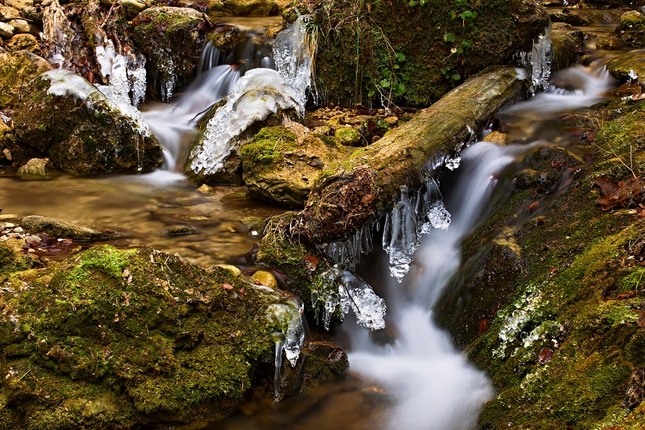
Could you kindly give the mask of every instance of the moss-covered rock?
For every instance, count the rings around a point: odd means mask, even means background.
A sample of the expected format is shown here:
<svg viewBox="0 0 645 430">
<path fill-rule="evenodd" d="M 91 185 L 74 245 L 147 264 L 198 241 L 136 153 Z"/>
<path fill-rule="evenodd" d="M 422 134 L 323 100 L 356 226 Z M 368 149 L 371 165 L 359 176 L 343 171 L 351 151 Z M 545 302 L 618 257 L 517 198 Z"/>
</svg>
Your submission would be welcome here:
<svg viewBox="0 0 645 430">
<path fill-rule="evenodd" d="M 198 68 L 200 52 L 205 40 L 205 33 L 208 27 L 208 23 L 204 18 L 203 14 L 194 9 L 163 6 L 149 8 L 138 14 L 133 21 L 133 39 L 140 50 L 147 58 L 146 67 L 150 92 L 157 95 L 163 101 L 167 101 L 172 95 L 176 89 L 188 84 L 195 74 Z"/>
<path fill-rule="evenodd" d="M 288 0 L 213 0 L 208 1 L 208 12 L 211 17 L 231 16 L 235 17 L 252 16 L 260 17 L 265 16 L 275 16 L 280 15 L 282 11 L 290 1 Z"/>
<path fill-rule="evenodd" d="M 41 74 L 52 69 L 47 61 L 25 50 L 8 53 L 0 53 L 0 107 L 13 107 L 17 100 L 18 95 L 22 93 L 22 87 Z"/>
<path fill-rule="evenodd" d="M 257 370 L 265 363 L 273 363 L 275 334 L 286 331 L 279 321 L 267 313 L 274 306 L 290 306 L 291 300 L 274 291 L 256 287 L 250 282 L 223 269 L 206 270 L 191 265 L 178 257 L 147 249 L 121 251 L 107 245 L 93 248 L 68 261 L 54 264 L 43 270 L 15 272 L 4 282 L 0 297 L 2 316 L 0 320 L 0 370 L 4 376 L 0 394 L 0 418 L 2 423 L 16 423 L 16 427 L 34 429 L 66 429 L 70 428 L 101 429 L 130 428 L 148 423 L 193 421 L 200 417 L 217 418 L 229 414 L 261 377 Z M 0 243 L 0 254 L 4 260 L 4 246 Z"/>
<path fill-rule="evenodd" d="M 262 129 L 250 142 L 242 146 L 240 153 L 244 173 L 243 178 L 252 195 L 288 207 L 301 208 L 324 167 L 334 160 L 341 158 L 349 153 L 333 138 L 319 136 L 307 132 L 305 127 L 291 124 L 291 126 L 279 126 Z M 298 131 L 299 135 L 295 134 L 294 129 Z"/>
<path fill-rule="evenodd" d="M 565 26 L 563 27 L 554 25 L 551 35 L 553 50 L 552 70 L 562 70 L 574 64 L 576 64 L 578 56 L 582 49 L 584 41 L 584 35 L 582 31 L 569 29 Z"/>
<path fill-rule="evenodd" d="M 645 76 L 645 50 L 633 50 L 621 54 L 614 58 L 610 59 L 607 63 L 607 67 L 610 73 L 623 81 L 636 79 L 634 78 Z"/>
<path fill-rule="evenodd" d="M 33 80 L 21 94 L 22 103 L 15 108 L 14 129 L 17 141 L 5 142 L 14 156 L 14 161 L 21 164 L 27 161 L 18 159 L 22 146 L 26 146 L 49 158 L 61 170 L 76 174 L 92 174 L 108 172 L 133 172 L 149 171 L 162 164 L 162 152 L 156 138 L 150 135 L 147 126 L 137 116 L 124 111 L 108 99 L 97 88 L 81 77 L 65 70 L 52 70 Z"/>
<path fill-rule="evenodd" d="M 532 41 L 545 31 L 549 21 L 548 14 L 533 1 L 515 0 L 510 2 L 498 0 L 468 1 L 452 3 L 443 1 L 407 2 L 388 0 L 373 2 L 338 1 L 298 2 L 299 11 L 308 10 L 314 15 L 308 30 L 318 44 L 316 59 L 316 85 L 325 99 L 336 104 L 347 105 L 396 102 L 425 107 L 465 79 L 483 70 L 486 66 L 513 62 L 512 57 L 521 51 L 531 52 Z"/>
<path fill-rule="evenodd" d="M 621 16 L 620 21 L 615 31 L 618 36 L 628 47 L 635 48 L 641 48 L 645 47 L 645 17 L 639 11 L 627 11 Z"/>
</svg>

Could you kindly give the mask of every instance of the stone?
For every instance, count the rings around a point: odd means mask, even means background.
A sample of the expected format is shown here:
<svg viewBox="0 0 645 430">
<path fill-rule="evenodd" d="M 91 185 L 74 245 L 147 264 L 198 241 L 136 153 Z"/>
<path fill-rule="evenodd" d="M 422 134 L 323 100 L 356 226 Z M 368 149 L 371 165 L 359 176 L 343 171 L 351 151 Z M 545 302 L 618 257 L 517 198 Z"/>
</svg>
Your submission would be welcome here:
<svg viewBox="0 0 645 430">
<path fill-rule="evenodd" d="M 278 16 L 290 1 L 286 0 L 209 0 L 208 14 L 213 17 L 226 16 Z"/>
<path fill-rule="evenodd" d="M 216 266 L 227 271 L 236 277 L 240 276 L 242 272 L 241 271 L 238 267 L 233 265 L 227 264 L 220 264 Z"/>
<path fill-rule="evenodd" d="M 41 233 L 45 233 L 55 238 L 66 238 L 81 241 L 97 241 L 109 238 L 109 236 L 103 232 L 73 224 L 63 220 L 41 216 L 33 215 L 24 217 L 20 220 L 20 225 L 27 231 L 34 234 Z"/>
<path fill-rule="evenodd" d="M 125 9 L 128 16 L 131 17 L 135 17 L 139 13 L 146 9 L 149 6 L 142 0 L 120 0 L 119 2 L 121 6 Z"/>
<path fill-rule="evenodd" d="M 0 23 L 0 37 L 5 38 L 11 38 L 13 35 L 15 30 L 14 27 L 7 23 L 1 22 Z"/>
<path fill-rule="evenodd" d="M 347 126 L 345 127 L 339 127 L 334 131 L 334 135 L 342 145 L 351 146 L 358 146 L 361 142 L 361 135 L 359 131 L 352 127 Z"/>
<path fill-rule="evenodd" d="M 508 142 L 508 136 L 506 133 L 502 133 L 498 131 L 493 131 L 486 135 L 483 139 L 483 141 L 494 143 L 502 145 L 506 145 Z"/>
<path fill-rule="evenodd" d="M 6 6 L 4 6 L 0 4 L 0 20 L 5 21 L 7 21 L 13 19 L 20 19 L 21 17 L 20 11 L 12 7 Z"/>
<path fill-rule="evenodd" d="M 196 229 L 193 227 L 185 225 L 174 225 L 167 228 L 168 235 L 173 237 L 178 236 L 192 235 L 197 233 Z"/>
<path fill-rule="evenodd" d="M 22 33 L 28 33 L 30 32 L 30 28 L 29 24 L 26 20 L 22 19 L 15 19 L 8 22 L 9 26 L 10 25 L 14 28 L 14 32 L 15 34 Z"/>
<path fill-rule="evenodd" d="M 33 7 L 34 5 L 34 1 L 32 0 L 5 0 L 5 5 L 8 6 L 12 7 L 18 10 L 22 10 L 26 8 L 27 7 Z"/>
<path fill-rule="evenodd" d="M 40 46 L 38 41 L 34 35 L 26 33 L 20 33 L 22 34 L 17 34 L 7 41 L 7 45 L 11 51 L 15 51 L 24 50 L 33 53 L 37 55 L 40 53 Z"/>
<path fill-rule="evenodd" d="M 645 77 L 645 49 L 638 50 L 634 50 L 622 53 L 607 62 L 607 68 L 610 73 L 617 78 L 623 81 L 632 80 L 635 78 Z"/>
<path fill-rule="evenodd" d="M 327 138 L 311 133 L 300 135 L 294 132 L 293 128 L 285 126 L 265 127 L 250 142 L 242 146 L 240 153 L 243 170 L 243 178 L 251 195 L 257 198 L 269 201 L 282 206 L 297 208 L 303 206 L 307 197 L 326 165 L 337 159 L 343 159 L 351 152 L 352 148 L 341 145 L 337 139 Z"/>
<path fill-rule="evenodd" d="M 627 11 L 620 17 L 620 21 L 615 31 L 617 35 L 628 47 L 635 48 L 645 48 L 645 16 L 636 11 Z"/>
<path fill-rule="evenodd" d="M 625 49 L 626 45 L 623 40 L 615 36 L 603 38 L 596 40 L 596 49 L 601 50 L 620 50 Z"/>
<path fill-rule="evenodd" d="M 29 160 L 26 164 L 22 165 L 18 170 L 18 175 L 25 177 L 32 177 L 43 178 L 43 179 L 47 177 L 52 166 L 50 160 L 46 158 L 35 158 Z"/>
<path fill-rule="evenodd" d="M 58 169 L 73 174 L 93 174 L 114 172 L 135 173 L 152 170 L 162 164 L 162 151 L 156 138 L 150 134 L 146 123 L 135 112 L 124 110 L 109 99 L 88 81 L 68 70 L 58 69 L 43 74 L 29 83 L 22 93 L 28 103 L 17 105 L 14 110 L 13 122 L 16 139 L 14 146 L 8 145 L 15 157 L 19 154 L 13 148 L 29 148 L 49 158 Z M 26 160 L 15 160 L 22 163 Z"/>
<path fill-rule="evenodd" d="M 147 57 L 146 66 L 148 83 L 152 92 L 158 95 L 162 101 L 167 101 L 172 95 L 176 88 L 184 86 L 192 80 L 196 72 L 202 47 L 205 41 L 205 33 L 209 25 L 202 13 L 193 9 L 162 6 L 146 8 L 133 19 L 133 39 L 140 51 Z"/>
<path fill-rule="evenodd" d="M 278 289 L 277 281 L 273 275 L 269 271 L 258 270 L 252 275 L 252 279 L 262 285 L 269 288 L 276 290 Z"/>
</svg>

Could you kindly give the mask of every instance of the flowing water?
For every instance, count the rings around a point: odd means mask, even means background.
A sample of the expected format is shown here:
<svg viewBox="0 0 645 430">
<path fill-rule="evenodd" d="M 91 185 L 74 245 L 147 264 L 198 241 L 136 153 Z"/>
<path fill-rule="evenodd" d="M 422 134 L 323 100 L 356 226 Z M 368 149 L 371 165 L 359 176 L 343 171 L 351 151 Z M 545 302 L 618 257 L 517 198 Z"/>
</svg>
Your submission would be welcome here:
<svg viewBox="0 0 645 430">
<path fill-rule="evenodd" d="M 238 414 L 218 424 L 198 424 L 214 429 L 348 429 L 385 429 L 453 430 L 473 428 L 482 405 L 495 394 L 485 375 L 473 368 L 432 320 L 432 308 L 451 275 L 459 267 L 461 242 L 503 199 L 514 172 L 529 153 L 553 145 L 567 146 L 569 137 L 558 119 L 564 112 L 577 111 L 602 99 L 602 92 L 613 85 L 607 73 L 599 65 L 587 68 L 576 66 L 551 77 L 548 90 L 499 114 L 513 144 L 502 146 L 484 142 L 472 143 L 450 167 L 461 167 L 438 178 L 441 186 L 434 182 L 427 185 L 428 200 L 422 204 L 405 190 L 381 233 L 368 229 L 361 234 L 383 236 L 389 255 L 375 250 L 355 268 L 387 302 L 386 330 L 371 331 L 355 324 L 352 316 L 334 335 L 349 353 L 351 372 L 346 380 L 327 385 L 297 400 L 289 400 L 271 406 L 247 404 Z M 119 232 L 116 243 L 125 246 L 145 245 L 184 256 L 196 264 L 208 265 L 229 261 L 241 264 L 241 257 L 255 242 L 253 223 L 281 210 L 249 200 L 241 187 L 215 187 L 202 192 L 178 173 L 189 155 L 186 142 L 191 140 L 197 123 L 211 106 L 228 95 L 237 102 L 251 92 L 253 85 L 271 85 L 301 109 L 306 85 L 306 55 L 294 63 L 284 60 L 300 50 L 298 45 L 280 42 L 280 49 L 268 55 L 265 41 L 256 44 L 238 59 L 222 59 L 218 52 L 205 50 L 200 75 L 190 87 L 166 104 L 142 108 L 153 132 L 160 138 L 166 152 L 165 171 L 146 175 L 96 178 L 78 178 L 62 175 L 47 181 L 26 181 L 0 170 L 0 220 L 16 221 L 23 216 L 37 214 L 63 219 L 86 226 Z M 215 167 L 209 162 L 222 151 L 215 140 L 222 140 L 221 128 L 238 114 L 223 107 L 208 132 L 218 136 L 203 154 L 194 154 L 205 170 Z M 391 277 L 387 267 L 398 242 L 413 248 L 405 270 L 393 272 L 402 282 Z M 197 231 L 193 236 L 171 237 L 167 229 L 174 225 L 189 225 Z M 410 216 L 421 204 L 431 216 L 423 226 Z M 370 295 L 376 315 L 385 307 Z M 252 100 L 248 112 L 261 110 Z M 235 131 L 227 131 L 226 140 L 235 135 Z M 343 275 L 349 284 L 358 280 Z M 287 38 L 293 40 L 296 29 Z"/>
</svg>

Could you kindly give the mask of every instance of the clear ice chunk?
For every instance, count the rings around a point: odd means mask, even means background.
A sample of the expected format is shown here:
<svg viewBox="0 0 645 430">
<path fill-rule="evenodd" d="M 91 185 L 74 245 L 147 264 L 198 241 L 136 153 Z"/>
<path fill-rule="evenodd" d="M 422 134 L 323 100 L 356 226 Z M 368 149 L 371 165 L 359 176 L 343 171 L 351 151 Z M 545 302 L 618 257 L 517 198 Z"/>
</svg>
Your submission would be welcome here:
<svg viewBox="0 0 645 430">
<path fill-rule="evenodd" d="M 371 330 L 377 330 L 385 328 L 385 323 L 386 307 L 385 300 L 377 295 L 369 284 L 349 271 L 345 271 L 341 273 L 339 289 L 340 305 L 344 314 L 348 313 L 350 309 L 355 313 L 357 324 Z"/>
<path fill-rule="evenodd" d="M 409 195 L 407 186 L 403 185 L 401 188 L 401 196 L 399 201 L 392 210 L 386 217 L 383 235 L 383 248 L 389 255 L 390 274 L 400 283 L 409 270 L 413 255 L 419 244 L 419 236 L 417 230 L 417 218 L 414 207 Z"/>
</svg>

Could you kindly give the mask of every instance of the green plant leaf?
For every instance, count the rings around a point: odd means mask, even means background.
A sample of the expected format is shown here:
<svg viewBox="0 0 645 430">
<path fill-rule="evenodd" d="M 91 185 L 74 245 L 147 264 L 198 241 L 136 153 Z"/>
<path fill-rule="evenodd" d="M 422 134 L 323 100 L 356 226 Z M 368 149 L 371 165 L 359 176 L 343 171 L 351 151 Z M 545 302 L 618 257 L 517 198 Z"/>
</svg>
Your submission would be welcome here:
<svg viewBox="0 0 645 430">
<path fill-rule="evenodd" d="M 455 36 L 451 33 L 448 32 L 444 34 L 443 38 L 445 42 L 451 43 L 455 41 Z"/>
<path fill-rule="evenodd" d="M 406 56 L 402 53 L 396 53 L 396 58 L 397 62 L 401 63 L 406 61 Z"/>
<path fill-rule="evenodd" d="M 382 79 L 380 82 L 380 86 L 385 89 L 391 88 L 390 87 L 390 81 L 386 79 Z"/>
<path fill-rule="evenodd" d="M 461 78 L 460 74 L 459 73 L 455 73 L 451 76 L 451 80 L 452 79 L 456 81 L 460 80 Z"/>
</svg>

